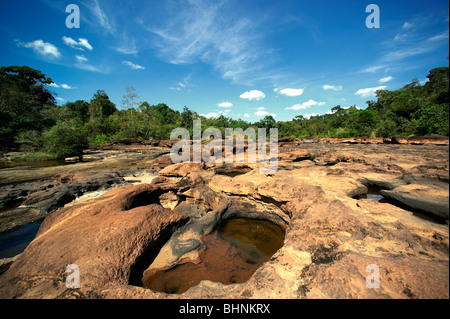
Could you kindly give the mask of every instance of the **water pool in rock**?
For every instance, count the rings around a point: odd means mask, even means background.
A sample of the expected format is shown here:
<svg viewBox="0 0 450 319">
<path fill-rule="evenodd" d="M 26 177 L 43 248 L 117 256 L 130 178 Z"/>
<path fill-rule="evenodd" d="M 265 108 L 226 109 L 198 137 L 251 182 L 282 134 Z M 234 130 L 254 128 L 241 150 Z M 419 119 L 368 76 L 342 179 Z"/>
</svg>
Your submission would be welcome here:
<svg viewBox="0 0 450 319">
<path fill-rule="evenodd" d="M 28 245 L 34 238 L 40 227 L 42 220 L 36 222 L 24 225 L 14 229 L 9 230 L 5 232 L 0 233 L 0 259 L 5 258 L 10 258 L 14 256 L 23 252 Z"/>
<path fill-rule="evenodd" d="M 285 233 L 283 228 L 269 221 L 265 220 L 242 218 L 233 218 L 224 221 L 211 233 L 201 238 L 207 248 L 199 252 L 200 259 L 199 263 L 191 262 L 177 265 L 170 269 L 157 272 L 143 283 L 144 288 L 148 288 L 160 292 L 181 294 L 190 288 L 199 284 L 201 280 L 208 280 L 224 284 L 245 283 L 263 263 L 267 261 L 283 246 Z"/>
</svg>

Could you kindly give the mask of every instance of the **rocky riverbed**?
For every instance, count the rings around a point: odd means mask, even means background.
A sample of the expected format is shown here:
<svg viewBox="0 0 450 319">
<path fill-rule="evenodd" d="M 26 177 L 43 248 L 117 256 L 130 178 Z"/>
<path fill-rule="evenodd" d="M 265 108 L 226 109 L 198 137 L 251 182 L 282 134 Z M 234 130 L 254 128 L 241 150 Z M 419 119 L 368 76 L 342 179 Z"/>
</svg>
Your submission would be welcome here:
<svg viewBox="0 0 450 319">
<path fill-rule="evenodd" d="M 35 238 L 21 255 L 4 262 L 8 270 L 0 276 L 0 298 L 321 298 L 449 298 L 449 203 L 449 154 L 448 139 L 398 140 L 364 139 L 342 140 L 308 140 L 283 139 L 279 141 L 278 170 L 270 175 L 260 175 L 257 164 L 212 164 L 198 163 L 172 164 L 168 153 L 170 145 L 122 145 L 95 151 L 99 158 L 92 162 L 38 169 L 12 168 L 0 170 L 0 203 L 3 207 L 0 216 L 2 231 L 45 218 Z M 182 293 L 157 292 L 143 287 L 145 280 L 157 274 L 184 267 L 193 269 L 204 262 L 206 236 L 230 218 L 243 218 L 269 221 L 284 229 L 284 244 L 270 259 L 262 264 L 246 282 L 226 283 L 204 280 Z M 66 266 L 75 263 L 80 269 L 80 289 L 71 289 L 66 286 Z M 379 271 L 379 287 L 367 287 L 373 266 Z M 82 195 L 98 192 L 96 196 L 80 200 Z M 366 194 L 377 189 L 377 200 Z"/>
</svg>

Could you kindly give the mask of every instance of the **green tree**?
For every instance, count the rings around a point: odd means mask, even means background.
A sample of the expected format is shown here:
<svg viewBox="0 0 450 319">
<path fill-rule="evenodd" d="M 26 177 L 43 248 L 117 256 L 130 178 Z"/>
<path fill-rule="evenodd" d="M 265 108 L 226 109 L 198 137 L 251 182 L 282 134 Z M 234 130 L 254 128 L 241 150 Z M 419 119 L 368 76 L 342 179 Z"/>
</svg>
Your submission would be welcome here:
<svg viewBox="0 0 450 319">
<path fill-rule="evenodd" d="M 105 118 L 113 114 L 117 109 L 114 103 L 110 101 L 109 97 L 104 90 L 97 90 L 90 102 L 89 108 L 89 112 L 90 118 Z"/>
<path fill-rule="evenodd" d="M 88 121 L 89 119 L 89 110 L 90 104 L 85 101 L 81 100 L 78 100 L 74 102 L 69 102 L 64 105 L 63 107 L 65 107 L 70 110 L 74 117 L 81 121 L 83 123 Z"/>
<path fill-rule="evenodd" d="M 42 113 L 47 105 L 55 105 L 55 99 L 45 85 L 53 83 L 51 79 L 46 77 L 41 71 L 33 69 L 27 66 L 9 66 L 0 68 L 0 149 L 7 150 L 16 146 L 15 142 L 15 138 L 20 132 L 34 130 L 39 131 L 52 126 L 55 122 L 50 118 L 46 118 Z"/>
<path fill-rule="evenodd" d="M 258 127 L 263 128 L 269 129 L 271 128 L 275 128 L 276 126 L 276 122 L 272 115 L 266 115 L 266 116 L 257 123 L 256 123 Z"/>
<path fill-rule="evenodd" d="M 43 134 L 44 146 L 45 150 L 61 159 L 72 156 L 78 156 L 81 161 L 83 154 L 83 150 L 89 146 L 89 142 L 87 137 L 87 133 L 82 125 L 76 121 L 72 120 L 70 121 L 63 121 L 59 122 L 54 126 Z"/>
</svg>

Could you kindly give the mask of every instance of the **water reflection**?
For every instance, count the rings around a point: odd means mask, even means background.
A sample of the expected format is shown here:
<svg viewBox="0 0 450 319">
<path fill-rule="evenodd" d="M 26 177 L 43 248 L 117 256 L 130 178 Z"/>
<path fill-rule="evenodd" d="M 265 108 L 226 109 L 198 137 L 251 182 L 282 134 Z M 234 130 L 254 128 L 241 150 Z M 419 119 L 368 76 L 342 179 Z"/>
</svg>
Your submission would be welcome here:
<svg viewBox="0 0 450 319">
<path fill-rule="evenodd" d="M 160 292 L 181 294 L 190 288 L 199 284 L 201 280 L 208 280 L 225 284 L 241 283 L 246 282 L 261 265 L 270 259 L 277 250 L 281 248 L 284 242 L 285 231 L 279 226 L 267 220 L 263 220 L 240 218 L 234 218 L 226 221 L 210 234 L 203 236 L 202 240 L 207 248 L 199 253 L 200 259 L 198 263 L 190 262 L 178 265 L 166 271 L 160 271 L 149 278 L 143 283 L 144 287 Z"/>
</svg>

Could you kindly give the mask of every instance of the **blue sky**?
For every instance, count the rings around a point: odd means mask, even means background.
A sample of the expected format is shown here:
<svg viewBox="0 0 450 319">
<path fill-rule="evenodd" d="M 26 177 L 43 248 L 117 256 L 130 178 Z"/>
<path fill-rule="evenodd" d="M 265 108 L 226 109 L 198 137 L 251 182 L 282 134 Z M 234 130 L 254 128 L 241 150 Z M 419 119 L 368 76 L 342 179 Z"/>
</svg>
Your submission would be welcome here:
<svg viewBox="0 0 450 319">
<path fill-rule="evenodd" d="M 126 87 L 133 86 L 142 100 L 151 104 L 164 103 L 181 112 L 184 105 L 205 116 L 217 116 L 221 114 L 254 122 L 271 113 L 278 120 L 289 120 L 297 115 L 324 114 L 336 105 L 366 107 L 366 100 L 375 99 L 373 92 L 376 88 L 397 89 L 408 83 L 415 77 L 424 82 L 430 69 L 441 66 L 448 66 L 449 44 L 449 9 L 447 0 L 413 1 L 368 1 L 232 0 L 217 1 L 183 0 L 134 1 L 114 0 L 52 1 L 48 0 L 10 1 L 0 0 L 0 65 L 26 65 L 40 70 L 53 79 L 55 85 L 49 88 L 57 95 L 59 104 L 80 99 L 89 101 L 97 89 L 104 89 L 119 109 Z M 380 10 L 380 28 L 366 28 L 366 5 L 376 3 Z M 77 4 L 80 10 L 80 28 L 67 28 L 66 19 L 70 14 L 65 12 L 68 4 Z"/>
</svg>

